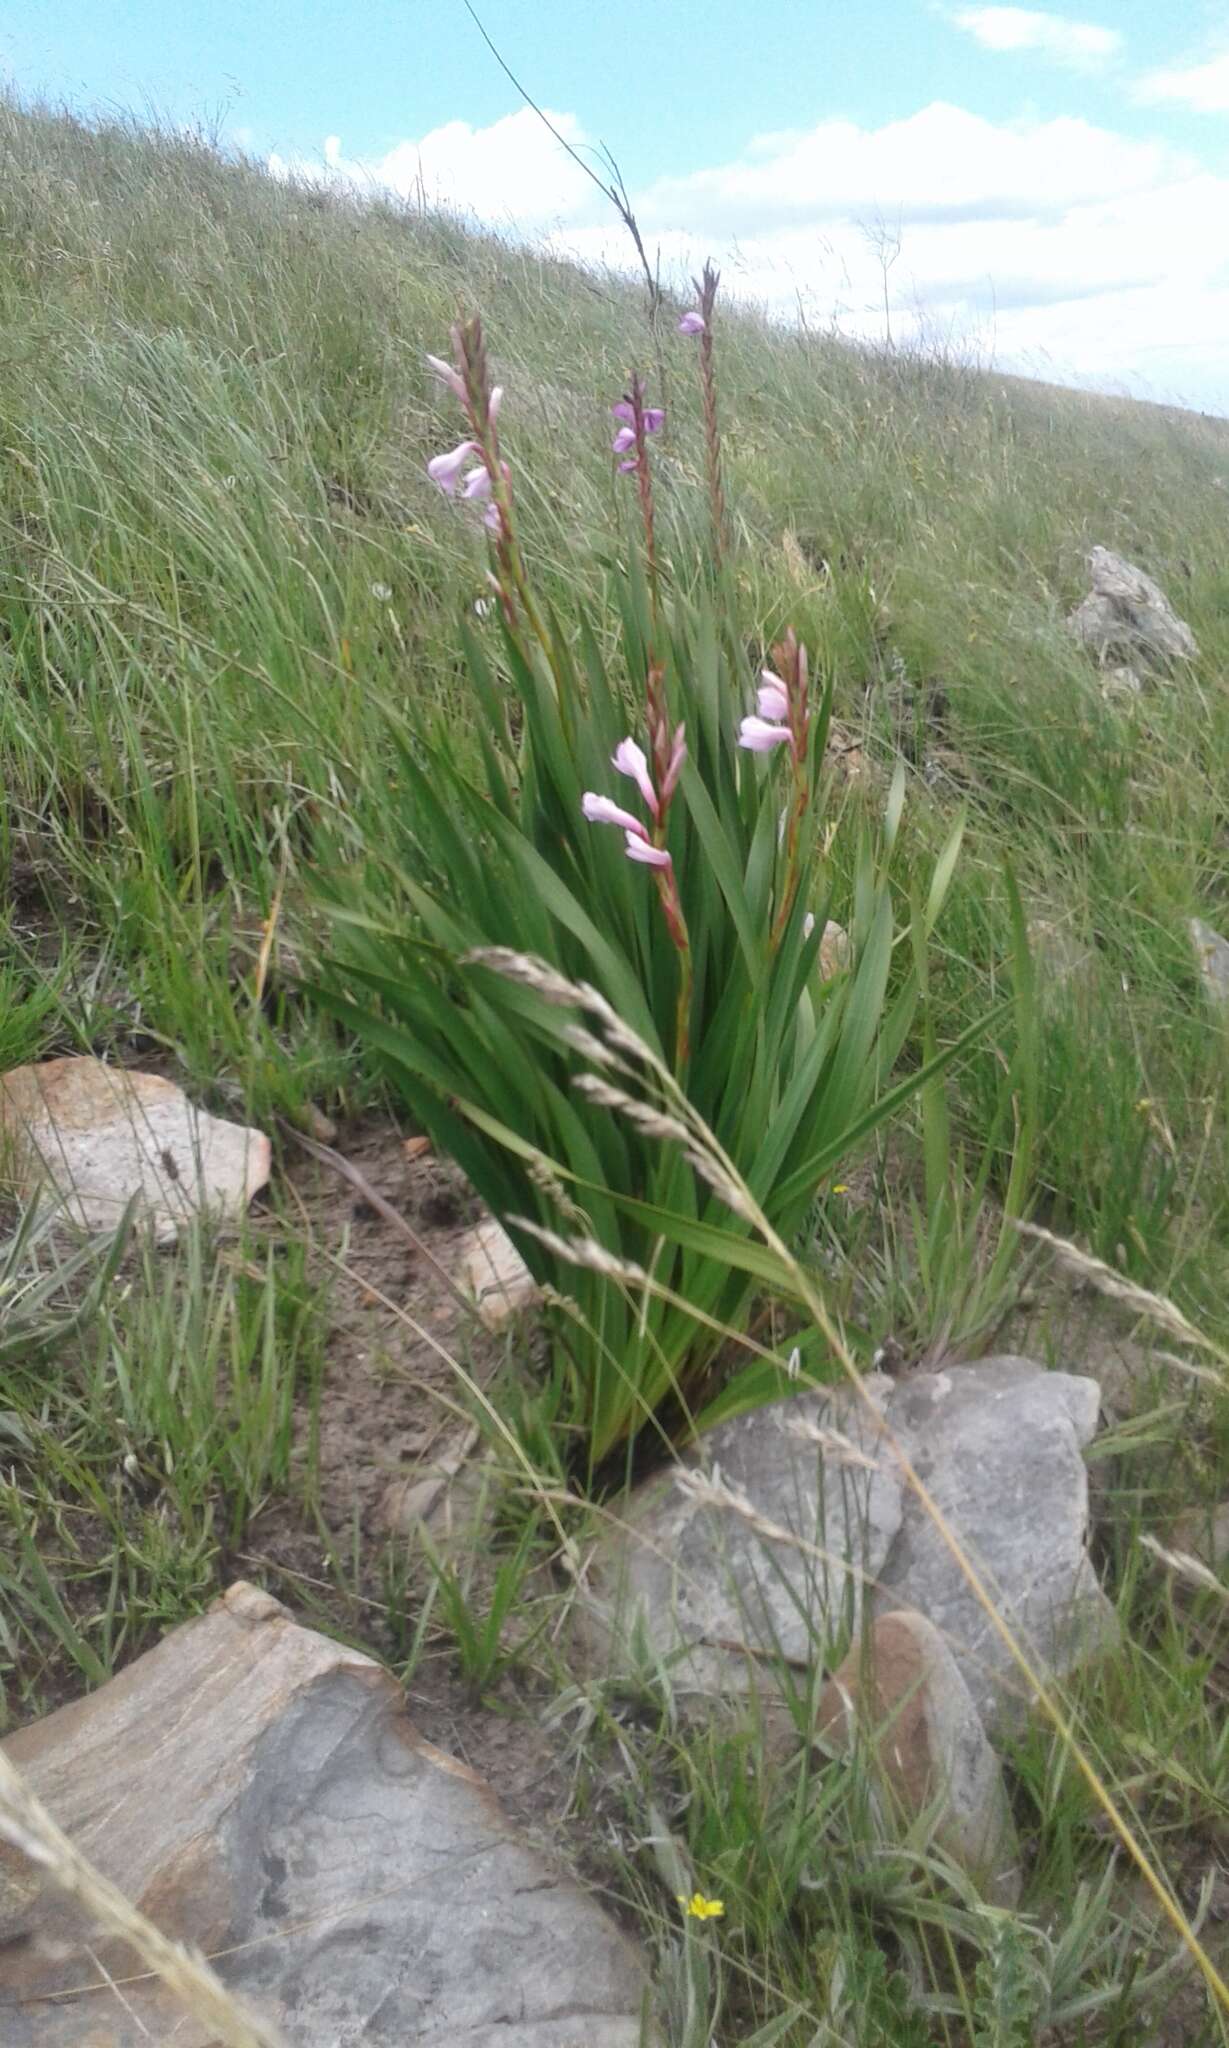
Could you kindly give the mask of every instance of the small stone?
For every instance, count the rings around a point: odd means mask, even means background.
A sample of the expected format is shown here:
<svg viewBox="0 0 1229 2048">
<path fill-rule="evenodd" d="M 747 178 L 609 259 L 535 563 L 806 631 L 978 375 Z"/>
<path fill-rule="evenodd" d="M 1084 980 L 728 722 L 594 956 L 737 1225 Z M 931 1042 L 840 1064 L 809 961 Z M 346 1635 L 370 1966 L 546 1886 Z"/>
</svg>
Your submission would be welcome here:
<svg viewBox="0 0 1229 2048">
<path fill-rule="evenodd" d="M 0 1080 L 0 1134 L 11 1151 L 19 1198 L 27 1202 L 49 1194 L 61 1200 L 67 1218 L 84 1229 L 97 1232 L 114 1230 L 131 1198 L 138 1198 L 140 1216 L 153 1225 L 159 1243 L 172 1241 L 180 1228 L 203 1210 L 228 1219 L 240 1215 L 270 1177 L 271 1145 L 264 1133 L 213 1117 L 191 1104 L 180 1088 L 159 1076 L 116 1069 L 90 1057 L 68 1057 L 14 1069 Z"/>
<path fill-rule="evenodd" d="M 496 1219 L 488 1217 L 468 1234 L 461 1248 L 461 1287 L 474 1300 L 480 1320 L 489 1331 L 500 1331 L 515 1314 L 536 1304 L 540 1297 L 538 1286 L 517 1249 Z"/>
<path fill-rule="evenodd" d="M 336 2048 L 343 2042 L 449 2048 L 638 2048 L 646 1975 L 641 1954 L 594 1901 L 519 1838 L 481 1778 L 422 1739 L 409 1721 L 400 1687 L 372 1660 L 297 1624 L 274 1599 L 243 1583 L 92 1694 L 19 1732 L 2 1745 L 11 1761 L 92 1863 L 167 1934 L 211 1954 L 225 1986 L 298 2048 Z M 133 1971 L 131 1955 L 49 1885 L 36 1895 L 0 1888 L 5 2048 L 150 2048 L 150 2042 L 209 2048 L 216 2035 L 184 2011 L 159 1981 Z M 0 1873 L 22 1879 L 24 1860 L 0 1845 Z"/>
<path fill-rule="evenodd" d="M 1102 546 L 1093 546 L 1087 559 L 1092 589 L 1068 617 L 1068 629 L 1104 666 L 1133 667 L 1140 662 L 1162 668 L 1175 661 L 1196 658 L 1198 645 L 1188 624 L 1177 616 L 1157 584 L 1140 569 Z"/>
<path fill-rule="evenodd" d="M 307 1135 L 322 1145 L 333 1146 L 338 1138 L 338 1127 L 334 1120 L 313 1105 L 309 1104 L 303 1107 L 300 1117 L 301 1126 Z"/>
<path fill-rule="evenodd" d="M 1216 1009 L 1222 1011 L 1229 1010 L 1229 942 L 1211 926 L 1198 918 L 1191 918 L 1188 926 L 1206 996 Z"/>
<path fill-rule="evenodd" d="M 816 1735 L 821 1742 L 842 1751 L 855 1742 L 868 1743 L 889 1813 L 907 1830 L 929 1813 L 933 1842 L 976 1881 L 989 1902 L 1005 1908 L 1017 1904 L 1021 1886 L 1020 1849 L 1001 1771 L 955 1657 L 935 1627 L 919 1613 L 906 1609 L 881 1614 L 824 1687 L 817 1705 Z"/>
</svg>

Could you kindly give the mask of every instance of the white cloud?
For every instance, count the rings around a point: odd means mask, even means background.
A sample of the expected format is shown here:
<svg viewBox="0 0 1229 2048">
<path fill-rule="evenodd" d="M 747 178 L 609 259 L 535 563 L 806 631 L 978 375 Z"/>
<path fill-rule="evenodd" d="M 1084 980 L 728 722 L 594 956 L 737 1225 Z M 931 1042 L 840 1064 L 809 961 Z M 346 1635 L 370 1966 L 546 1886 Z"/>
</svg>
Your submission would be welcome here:
<svg viewBox="0 0 1229 2048">
<path fill-rule="evenodd" d="M 340 138 L 331 135 L 324 143 L 323 162 L 270 157 L 270 168 L 279 174 L 324 175 L 364 188 L 393 193 L 427 207 L 446 207 L 493 224 L 543 229 L 576 218 L 590 200 L 594 188 L 582 169 L 530 109 L 522 109 L 481 129 L 455 119 L 419 138 L 400 141 L 379 159 L 347 159 Z M 575 149 L 585 146 L 585 136 L 574 115 L 550 112 L 548 117 L 560 136 Z"/>
<path fill-rule="evenodd" d="M 882 281 L 866 229 L 879 217 L 902 229 L 902 250 L 890 278 L 893 332 L 898 341 L 943 332 L 1010 367 L 1180 396 L 1229 412 L 1229 280 L 1221 256 L 1229 186 L 1187 154 L 1074 119 L 995 122 L 939 102 L 902 121 L 871 129 L 840 121 L 756 138 L 735 158 L 632 192 L 649 253 L 682 291 L 708 253 L 723 267 L 724 289 L 778 314 L 868 337 L 883 334 Z M 457 121 L 389 151 L 378 163 L 352 164 L 335 137 L 326 145 L 324 175 L 382 183 L 545 239 L 554 250 L 627 271 L 635 268 L 625 233 L 586 177 L 527 112 L 479 129 Z M 568 139 L 584 139 L 574 117 L 551 116 Z"/>
<path fill-rule="evenodd" d="M 1229 50 L 1203 62 L 1159 70 L 1144 77 L 1136 87 L 1136 97 L 1146 102 L 1168 102 L 1182 104 L 1197 112 L 1213 113 L 1229 111 Z"/>
<path fill-rule="evenodd" d="M 1075 21 L 1051 13 L 1011 6 L 981 6 L 959 9 L 950 15 L 954 25 L 972 35 L 984 48 L 1003 53 L 1032 51 L 1063 64 L 1082 68 L 1104 62 L 1119 52 L 1123 41 L 1119 32 L 1091 23 Z"/>
</svg>

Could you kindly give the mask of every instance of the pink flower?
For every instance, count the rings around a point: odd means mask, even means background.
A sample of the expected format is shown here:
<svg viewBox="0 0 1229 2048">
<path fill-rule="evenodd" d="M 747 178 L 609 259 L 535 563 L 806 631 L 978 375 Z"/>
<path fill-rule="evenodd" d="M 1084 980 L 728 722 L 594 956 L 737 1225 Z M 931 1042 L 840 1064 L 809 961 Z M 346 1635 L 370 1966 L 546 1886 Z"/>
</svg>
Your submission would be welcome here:
<svg viewBox="0 0 1229 2048">
<path fill-rule="evenodd" d="M 778 722 L 788 719 L 789 705 L 788 693 L 783 680 L 768 668 L 761 671 L 761 686 L 757 693 L 758 711 L 763 719 Z"/>
<path fill-rule="evenodd" d="M 659 809 L 658 799 L 648 769 L 648 764 L 644 751 L 629 737 L 621 741 L 612 758 L 612 764 L 618 772 L 635 780 L 642 796 L 652 815 L 657 818 Z"/>
<path fill-rule="evenodd" d="M 617 805 L 612 798 L 592 792 L 585 792 L 582 798 L 582 811 L 586 821 L 606 823 L 617 826 L 642 838 L 646 837 L 644 825 L 633 814 Z"/>
<path fill-rule="evenodd" d="M 501 408 L 505 390 L 500 386 L 495 386 L 490 393 L 488 408 L 488 418 L 493 422 L 497 419 Z"/>
<path fill-rule="evenodd" d="M 435 373 L 463 403 L 466 398 L 466 390 L 463 378 L 453 366 L 440 358 L 427 354 L 426 361 Z"/>
<path fill-rule="evenodd" d="M 488 500 L 491 495 L 491 478 L 485 466 L 481 465 L 470 470 L 465 477 L 461 495 L 467 500 Z"/>
<path fill-rule="evenodd" d="M 483 523 L 486 528 L 498 537 L 502 537 L 504 530 L 503 516 L 499 503 L 492 501 L 487 504 L 483 514 Z"/>
<path fill-rule="evenodd" d="M 749 716 L 741 720 L 738 745 L 748 750 L 758 752 L 768 752 L 781 743 L 790 742 L 791 734 L 787 726 L 767 722 L 763 717 Z"/>
<path fill-rule="evenodd" d="M 668 869 L 671 865 L 671 856 L 667 850 L 653 846 L 643 837 L 635 836 L 629 831 L 626 836 L 625 850 L 628 858 L 638 863 L 661 869 Z"/>
<path fill-rule="evenodd" d="M 672 796 L 687 755 L 684 726 L 680 723 L 674 734 L 671 753 L 662 784 L 661 800 L 663 804 L 667 804 Z"/>
<path fill-rule="evenodd" d="M 635 446 L 635 429 L 627 425 L 619 429 L 612 440 L 612 449 L 615 454 L 623 454 Z"/>
<path fill-rule="evenodd" d="M 683 335 L 690 336 L 695 336 L 705 332 L 706 324 L 702 315 L 697 310 L 690 310 L 681 317 L 678 323 L 678 332 Z"/>
<path fill-rule="evenodd" d="M 665 414 L 663 408 L 645 408 L 642 413 L 642 420 L 645 434 L 655 434 L 660 431 L 664 423 Z"/>
<path fill-rule="evenodd" d="M 427 473 L 431 481 L 450 496 L 455 492 L 461 471 L 474 455 L 480 452 L 475 441 L 468 439 L 458 444 L 453 450 L 433 457 L 427 464 Z"/>
</svg>

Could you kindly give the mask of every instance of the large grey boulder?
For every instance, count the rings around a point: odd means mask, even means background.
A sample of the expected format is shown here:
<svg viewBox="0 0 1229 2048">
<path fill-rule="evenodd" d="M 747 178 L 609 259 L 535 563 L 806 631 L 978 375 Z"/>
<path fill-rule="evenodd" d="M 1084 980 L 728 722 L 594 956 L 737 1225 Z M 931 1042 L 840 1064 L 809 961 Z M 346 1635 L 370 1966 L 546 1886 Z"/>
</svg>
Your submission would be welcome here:
<svg viewBox="0 0 1229 2048">
<path fill-rule="evenodd" d="M 415 1735 L 399 1688 L 375 1662 L 296 1624 L 278 1602 L 240 1582 L 203 1617 L 183 1627 L 94 1694 L 9 1737 L 4 1750 L 70 1837 L 164 1932 L 206 1950 L 226 1985 L 305 2048 L 637 2048 L 645 1977 L 638 1953 L 604 1912 L 518 1839 L 480 1778 Z M 149 2048 L 150 2041 L 209 2048 L 211 2032 L 179 2009 L 159 1984 L 137 1978 L 116 1998 L 102 1976 L 128 1977 L 132 1957 L 91 1932 L 71 1902 L 33 1885 L 15 1852 L 0 1848 L 0 2038 L 7 2048 Z"/>
<path fill-rule="evenodd" d="M 1099 544 L 1092 548 L 1087 559 L 1092 589 L 1067 618 L 1068 628 L 1105 668 L 1138 670 L 1140 664 L 1163 668 L 1176 660 L 1189 660 L 1197 656 L 1197 643 L 1189 625 L 1176 615 L 1159 586 L 1142 570 Z"/>
<path fill-rule="evenodd" d="M 1060 1677 L 1117 1642 L 1116 1621 L 1087 1556 L 1088 1484 L 1080 1450 L 1095 1430 L 1100 1393 L 1094 1381 L 1047 1370 L 1023 1358 L 1003 1357 L 898 1381 L 867 1380 L 868 1404 L 848 1389 L 800 1394 L 720 1426 L 684 1455 L 678 1467 L 638 1489 L 600 1543 L 583 1583 L 580 1619 L 590 1652 L 611 1671 L 639 1679 L 665 1672 L 681 1694 L 722 1701 L 776 1686 L 782 1666 L 832 1668 L 856 1636 L 861 1619 L 907 1606 L 927 1617 L 949 1645 L 980 1714 L 992 1730 L 1018 1727 L 1029 1713 L 1029 1689 L 928 1511 L 905 1478 L 906 1459 L 1044 1679 Z"/>
</svg>

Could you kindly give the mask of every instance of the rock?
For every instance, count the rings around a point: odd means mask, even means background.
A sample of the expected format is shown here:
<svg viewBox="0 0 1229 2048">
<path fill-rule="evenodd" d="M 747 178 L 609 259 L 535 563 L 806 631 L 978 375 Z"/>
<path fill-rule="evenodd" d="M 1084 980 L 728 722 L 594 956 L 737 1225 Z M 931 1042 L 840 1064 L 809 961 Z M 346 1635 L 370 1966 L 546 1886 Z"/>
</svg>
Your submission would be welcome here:
<svg viewBox="0 0 1229 2048">
<path fill-rule="evenodd" d="M 687 1496 L 670 1470 L 639 1486 L 597 1551 L 585 1582 L 578 1618 L 590 1651 L 622 1670 L 639 1671 L 665 1665 L 677 1691 L 721 1698 L 748 1693 L 764 1678 L 772 1691 L 775 1660 L 806 1669 L 818 1655 L 837 1660 L 859 1627 L 866 1581 L 880 1572 L 901 1523 L 899 1478 L 882 1459 L 878 1425 L 850 1389 L 802 1393 L 717 1426 L 680 1459 L 683 1473 L 709 1471 L 744 1498 L 759 1517 L 786 1533 L 779 1539 L 765 1536 L 733 1510 Z M 890 1392 L 890 1381 L 877 1376 L 866 1383 L 877 1404 Z"/>
<path fill-rule="evenodd" d="M 1188 928 L 1195 950 L 1203 986 L 1208 999 L 1217 1010 L 1229 1012 L 1229 943 L 1214 928 L 1198 918 L 1191 918 Z"/>
<path fill-rule="evenodd" d="M 276 1600 L 238 1583 L 205 1615 L 181 1628 L 96 1692 L 9 1738 L 4 1749 L 70 1836 L 164 1931 L 209 1951 L 226 1986 L 282 2029 L 293 2048 L 403 2048 L 638 2048 L 645 1976 L 638 1952 L 596 1904 L 520 1842 L 481 1779 L 416 1736 L 394 1681 L 371 1660 L 296 1624 Z M 213 2034 L 182 2013 L 158 1983 L 129 1976 L 121 2001 L 104 1987 L 103 1970 L 125 1977 L 132 1960 L 115 1942 L 99 1941 L 63 1894 L 46 1891 L 19 1908 L 21 1934 L 8 1930 L 3 1973 L 4 2048 L 148 2048 L 151 2041 L 207 2048 Z M 82 1984 L 99 1987 L 62 2002 L 51 1995 Z"/>
<path fill-rule="evenodd" d="M 976 1881 L 991 1904 L 1010 1908 L 1018 1902 L 1021 1884 L 1020 1849 L 1001 1771 L 953 1654 L 931 1623 L 918 1613 L 907 1609 L 881 1614 L 824 1687 L 817 1705 L 816 1736 L 824 1744 L 841 1751 L 857 1741 L 868 1744 L 890 1816 L 909 1829 L 929 1815 L 929 1838 Z"/>
<path fill-rule="evenodd" d="M 900 1446 L 1043 1677 L 1060 1677 L 1118 1643 L 1115 1612 L 1101 1589 L 1086 1551 L 1089 1482 L 1080 1451 L 1096 1431 L 1101 1391 L 1091 1379 L 1046 1370 L 1027 1360 L 1008 1356 L 910 1378 L 897 1386 L 887 1417 Z M 897 1605 L 915 1608 L 939 1629 L 955 1653 L 983 1722 L 991 1732 L 1019 1728 L 1031 1706 L 1025 1682 L 921 1502 L 906 1488 L 899 1537 L 887 1561 L 874 1600 L 876 1613 Z"/>
<path fill-rule="evenodd" d="M 1142 571 L 1102 546 L 1093 546 L 1087 560 L 1093 588 L 1068 617 L 1068 629 L 1105 667 L 1148 665 L 1161 668 L 1174 661 L 1196 658 L 1198 647 L 1190 627 L 1175 614 L 1158 585 Z"/>
<path fill-rule="evenodd" d="M 133 1195 L 160 1242 L 170 1242 L 182 1225 L 204 1209 L 225 1217 L 238 1216 L 269 1178 L 272 1148 L 265 1134 L 214 1117 L 192 1105 L 176 1085 L 156 1075 L 125 1072 L 88 1057 L 69 1057 L 14 1069 L 0 1080 L 0 1133 L 12 1149 L 21 1200 L 34 1198 L 40 1189 L 54 1191 L 72 1221 L 90 1231 L 112 1231 Z"/>
<path fill-rule="evenodd" d="M 323 1145 L 331 1147 L 335 1144 L 339 1134 L 336 1122 L 313 1104 L 305 1104 L 301 1112 L 299 1121 L 306 1135 Z"/>
<path fill-rule="evenodd" d="M 535 1304 L 540 1297 L 537 1284 L 513 1243 L 496 1219 L 488 1217 L 469 1233 L 461 1248 L 461 1286 L 474 1299 L 480 1320 L 489 1331 L 498 1331 L 518 1312 Z"/>
<path fill-rule="evenodd" d="M 849 965 L 851 950 L 847 931 L 838 921 L 826 920 L 817 955 L 823 980 L 828 980 Z"/>
<path fill-rule="evenodd" d="M 872 1617 L 905 1606 L 921 1612 L 946 1637 L 987 1729 L 1012 1729 L 1026 1719 L 1029 1703 L 1016 1668 L 926 1511 L 908 1486 L 885 1433 L 850 1389 L 797 1395 L 719 1426 L 670 1471 L 639 1487 L 599 1544 L 582 1590 L 578 1620 L 588 1645 L 613 1670 L 639 1678 L 666 1669 L 678 1691 L 725 1699 L 774 1682 L 774 1660 L 803 1668 L 842 1653 L 859 1624 L 864 1597 Z M 865 1382 L 879 1412 L 1045 1677 L 1059 1677 L 1117 1642 L 1116 1620 L 1087 1556 L 1088 1484 L 1080 1450 L 1095 1430 L 1100 1398 L 1096 1383 L 1007 1356 L 893 1382 L 877 1376 Z M 706 1471 L 731 1486 L 743 1512 L 688 1491 L 691 1474 Z"/>
</svg>

